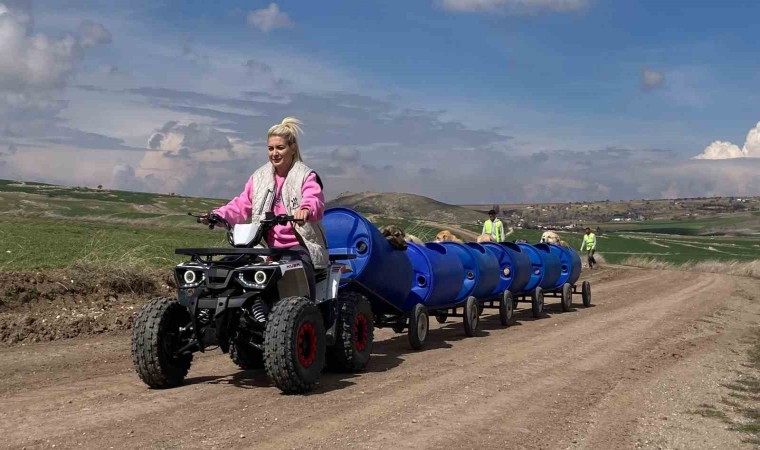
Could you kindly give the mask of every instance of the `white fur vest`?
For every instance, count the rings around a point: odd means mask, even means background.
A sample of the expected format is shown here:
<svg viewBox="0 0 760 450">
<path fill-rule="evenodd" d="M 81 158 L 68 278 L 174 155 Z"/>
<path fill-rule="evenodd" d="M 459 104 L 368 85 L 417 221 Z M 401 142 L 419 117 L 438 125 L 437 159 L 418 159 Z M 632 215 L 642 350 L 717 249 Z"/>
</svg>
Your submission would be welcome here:
<svg viewBox="0 0 760 450">
<path fill-rule="evenodd" d="M 314 268 L 327 268 L 328 258 L 325 234 L 321 222 L 305 222 L 304 225 L 293 224 L 297 239 L 308 249 Z M 307 177 L 314 171 L 300 161 L 295 161 L 284 181 L 281 193 L 283 203 L 289 215 L 293 215 L 298 209 L 302 200 L 302 187 Z M 253 176 L 252 209 L 252 223 L 258 223 L 267 211 L 264 204 L 268 191 L 275 193 L 275 175 L 274 168 L 271 163 L 266 163 L 254 172 Z"/>
</svg>

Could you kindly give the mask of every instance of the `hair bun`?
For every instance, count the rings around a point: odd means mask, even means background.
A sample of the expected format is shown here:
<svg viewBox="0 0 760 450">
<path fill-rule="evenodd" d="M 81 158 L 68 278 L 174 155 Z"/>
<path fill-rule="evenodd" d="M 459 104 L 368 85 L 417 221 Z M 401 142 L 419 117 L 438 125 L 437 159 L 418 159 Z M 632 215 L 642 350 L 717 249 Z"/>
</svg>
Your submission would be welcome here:
<svg viewBox="0 0 760 450">
<path fill-rule="evenodd" d="M 294 117 L 287 117 L 282 120 L 280 125 L 286 128 L 296 137 L 301 134 L 302 134 L 302 130 L 301 125 L 304 125 L 301 121 Z"/>
</svg>

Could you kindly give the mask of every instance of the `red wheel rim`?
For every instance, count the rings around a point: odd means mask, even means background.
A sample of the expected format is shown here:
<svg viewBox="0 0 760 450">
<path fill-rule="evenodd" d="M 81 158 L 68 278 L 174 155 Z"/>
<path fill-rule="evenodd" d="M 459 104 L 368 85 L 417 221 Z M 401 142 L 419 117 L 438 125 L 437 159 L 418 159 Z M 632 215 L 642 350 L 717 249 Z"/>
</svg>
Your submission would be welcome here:
<svg viewBox="0 0 760 450">
<path fill-rule="evenodd" d="M 355 317 L 353 328 L 353 343 L 355 348 L 360 351 L 364 350 L 366 348 L 368 339 L 368 322 L 366 318 L 363 314 L 360 314 Z"/>
<path fill-rule="evenodd" d="M 300 365 L 305 368 L 310 367 L 314 361 L 316 356 L 317 340 L 316 333 L 312 324 L 308 322 L 301 324 L 297 336 L 297 355 Z"/>
</svg>

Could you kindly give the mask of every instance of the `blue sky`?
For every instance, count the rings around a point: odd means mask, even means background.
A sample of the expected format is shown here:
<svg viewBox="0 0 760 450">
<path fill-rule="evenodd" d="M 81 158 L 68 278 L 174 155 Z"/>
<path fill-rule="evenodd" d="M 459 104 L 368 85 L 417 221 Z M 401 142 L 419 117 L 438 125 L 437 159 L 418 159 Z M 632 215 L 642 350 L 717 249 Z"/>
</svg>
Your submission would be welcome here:
<svg viewBox="0 0 760 450">
<path fill-rule="evenodd" d="M 299 116 L 306 125 L 302 145 L 306 162 L 325 175 L 328 198 L 348 190 L 410 191 L 454 203 L 555 201 L 719 195 L 760 195 L 760 138 L 755 128 L 760 120 L 760 63 L 756 24 L 760 3 L 752 1 L 479 0 L 355 1 L 234 1 L 0 0 L 0 76 L 0 177 L 225 197 L 237 194 L 252 171 L 264 161 L 263 142 L 267 128 L 285 116 Z M 711 159 L 690 159 L 703 152 Z"/>
</svg>

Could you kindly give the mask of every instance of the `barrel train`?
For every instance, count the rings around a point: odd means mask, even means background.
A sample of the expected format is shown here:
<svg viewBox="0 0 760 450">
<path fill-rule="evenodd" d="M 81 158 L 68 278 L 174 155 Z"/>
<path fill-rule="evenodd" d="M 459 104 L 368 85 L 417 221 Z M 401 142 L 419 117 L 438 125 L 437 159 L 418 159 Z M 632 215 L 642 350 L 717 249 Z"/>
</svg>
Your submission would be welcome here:
<svg viewBox="0 0 760 450">
<path fill-rule="evenodd" d="M 533 316 L 541 318 L 545 296 L 560 297 L 563 312 L 571 309 L 573 294 L 579 293 L 576 285 L 581 273 L 581 258 L 574 249 L 547 243 L 534 244 L 505 242 L 484 244 L 447 242 L 418 244 L 410 243 L 406 251 L 400 251 L 392 247 L 376 227 L 358 213 L 348 208 L 331 208 L 326 211 L 323 222 L 332 255 L 350 254 L 356 257 L 347 261 L 341 283 L 341 290 L 354 291 L 369 298 L 376 328 L 390 327 L 399 334 L 406 330 L 412 349 L 422 348 L 428 335 L 429 318 L 432 314 L 442 324 L 450 317 L 462 317 L 466 336 L 475 336 L 483 308 L 498 309 L 501 324 L 507 327 L 518 302 L 530 302 Z M 591 291 L 589 281 L 584 281 L 580 289 L 583 305 L 591 306 Z"/>
</svg>

